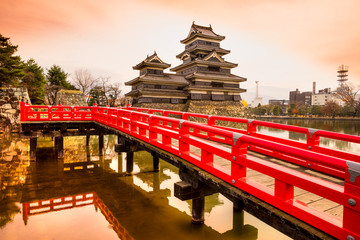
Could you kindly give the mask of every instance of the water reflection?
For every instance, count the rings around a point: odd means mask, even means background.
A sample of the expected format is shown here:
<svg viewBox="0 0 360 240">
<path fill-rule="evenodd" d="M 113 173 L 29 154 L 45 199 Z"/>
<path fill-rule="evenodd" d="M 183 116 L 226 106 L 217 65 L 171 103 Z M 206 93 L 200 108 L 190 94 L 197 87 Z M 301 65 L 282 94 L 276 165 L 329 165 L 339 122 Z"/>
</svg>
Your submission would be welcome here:
<svg viewBox="0 0 360 240">
<path fill-rule="evenodd" d="M 134 158 L 134 174 L 126 177 L 125 170 L 125 154 L 119 155 L 113 151 L 116 140 L 115 136 L 105 137 L 104 156 L 98 156 L 97 136 L 91 136 L 91 146 L 86 146 L 85 137 L 64 137 L 64 159 L 57 159 L 53 139 L 49 138 L 38 139 L 37 152 L 37 161 L 29 161 L 29 140 L 13 137 L 1 146 L 1 171 L 0 234 L 1 239 L 37 239 L 41 238 L 62 239 L 66 238 L 73 239 L 145 239 L 259 239 L 272 239 L 264 236 L 271 236 L 278 239 L 286 239 L 287 237 L 246 213 L 236 213 L 234 220 L 232 203 L 220 194 L 215 194 L 206 198 L 205 208 L 205 224 L 200 226 L 191 225 L 191 201 L 182 201 L 174 197 L 173 188 L 175 182 L 180 181 L 177 168 L 165 162 L 161 161 L 159 172 L 152 172 L 152 156 L 146 152 L 136 152 Z"/>
<path fill-rule="evenodd" d="M 289 119 L 291 120 L 283 119 L 271 119 L 268 121 L 284 124 L 312 128 L 341 133 L 360 136 L 360 121 L 345 121 L 323 120 L 317 120 Z M 282 130 L 258 126 L 257 131 L 264 134 L 277 137 L 299 141 L 305 143 L 307 138 L 306 134 L 284 131 Z M 360 153 L 360 148 L 359 144 L 352 143 L 344 141 L 330 139 L 321 137 L 320 140 L 320 146 L 342 150 L 356 153 Z"/>
</svg>

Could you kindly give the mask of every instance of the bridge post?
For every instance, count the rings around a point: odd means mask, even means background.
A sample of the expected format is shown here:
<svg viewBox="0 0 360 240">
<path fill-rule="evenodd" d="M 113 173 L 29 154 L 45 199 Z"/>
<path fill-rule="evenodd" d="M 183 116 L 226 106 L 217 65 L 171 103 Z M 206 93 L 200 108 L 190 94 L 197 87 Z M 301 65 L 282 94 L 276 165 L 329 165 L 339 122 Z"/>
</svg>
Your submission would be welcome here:
<svg viewBox="0 0 360 240">
<path fill-rule="evenodd" d="M 36 137 L 32 137 L 31 139 L 30 137 L 30 160 L 36 160 L 36 151 L 37 143 L 37 139 Z"/>
<path fill-rule="evenodd" d="M 57 154 L 57 158 L 63 158 L 64 156 L 63 138 L 63 136 L 58 136 L 60 137 L 55 137 L 55 146 Z"/>
<path fill-rule="evenodd" d="M 192 222 L 195 224 L 203 224 L 204 222 L 204 214 L 205 198 L 204 196 L 200 196 L 202 197 L 194 198 L 192 200 Z"/>
<path fill-rule="evenodd" d="M 104 152 L 104 136 L 105 135 L 101 134 L 99 136 L 99 156 L 103 156 Z"/>
<path fill-rule="evenodd" d="M 360 236 L 359 222 L 360 216 L 360 207 L 359 209 L 360 202 L 359 198 L 360 190 L 360 163 L 355 162 L 351 161 L 346 161 L 347 167 L 345 178 L 344 188 L 344 192 L 348 197 L 347 202 L 344 206 L 343 217 L 343 228 L 351 233 L 347 237 L 347 239 L 358 239 Z"/>
<path fill-rule="evenodd" d="M 157 172 L 153 174 L 153 192 L 158 192 L 160 189 L 160 176 L 159 172 Z"/>
<path fill-rule="evenodd" d="M 133 171 L 133 161 L 134 153 L 133 151 L 129 151 L 127 152 L 126 161 L 126 173 L 129 175 L 131 175 Z"/>
<path fill-rule="evenodd" d="M 243 228 L 244 224 L 244 203 L 241 201 L 237 199 L 233 202 L 233 230 L 236 232 L 241 232 Z"/>
<path fill-rule="evenodd" d="M 158 172 L 159 170 L 159 158 L 157 154 L 153 152 L 152 151 L 153 163 L 153 170 L 154 172 Z"/>
<path fill-rule="evenodd" d="M 122 156 L 123 156 L 121 151 L 120 153 L 119 151 L 118 156 L 118 173 L 122 173 L 123 171 Z"/>
<path fill-rule="evenodd" d="M 90 144 L 90 135 L 87 134 L 86 137 L 86 146 L 89 146 Z"/>
</svg>

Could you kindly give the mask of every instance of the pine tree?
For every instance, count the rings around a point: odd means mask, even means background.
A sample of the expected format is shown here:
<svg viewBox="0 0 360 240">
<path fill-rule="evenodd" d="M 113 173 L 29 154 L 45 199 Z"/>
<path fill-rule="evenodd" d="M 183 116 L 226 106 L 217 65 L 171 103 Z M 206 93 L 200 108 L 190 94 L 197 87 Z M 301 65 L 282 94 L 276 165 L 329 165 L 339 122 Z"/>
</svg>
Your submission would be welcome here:
<svg viewBox="0 0 360 240">
<path fill-rule="evenodd" d="M 18 86 L 20 77 L 21 79 L 25 74 L 23 70 L 24 65 L 19 56 L 14 56 L 14 54 L 17 50 L 18 46 L 16 45 L 12 45 L 9 38 L 5 37 L 0 34 L 0 87 L 7 86 Z"/>
<path fill-rule="evenodd" d="M 22 79 L 21 86 L 25 87 L 28 89 L 29 97 L 31 101 L 32 104 L 37 105 L 42 104 L 44 103 L 45 91 L 44 87 L 46 83 L 46 81 L 43 68 L 36 63 L 34 59 L 29 59 L 25 64 L 25 75 Z"/>
</svg>

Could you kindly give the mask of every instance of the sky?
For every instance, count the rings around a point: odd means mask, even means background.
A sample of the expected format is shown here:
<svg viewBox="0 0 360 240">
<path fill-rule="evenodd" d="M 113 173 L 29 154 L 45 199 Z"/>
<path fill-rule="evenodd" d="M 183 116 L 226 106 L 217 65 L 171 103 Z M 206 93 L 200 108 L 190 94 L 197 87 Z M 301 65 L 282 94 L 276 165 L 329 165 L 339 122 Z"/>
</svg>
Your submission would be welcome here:
<svg viewBox="0 0 360 240">
<path fill-rule="evenodd" d="M 239 64 L 231 73 L 247 78 L 247 82 L 241 84 L 241 88 L 247 89 L 248 93 L 241 96 L 250 102 L 254 96 L 255 81 L 259 81 L 259 95 L 266 98 L 281 99 L 288 99 L 289 90 L 312 91 L 312 82 L 316 81 L 317 90 L 329 87 L 334 90 L 337 86 L 337 67 L 342 64 L 349 65 L 349 81 L 356 86 L 360 85 L 360 1 L 356 0 L 225 0 L 206 0 L 202 1 L 190 0 L 175 1 L 161 0 L 76 0 L 2 0 L 0 6 L 0 33 L 9 38 L 13 44 L 18 46 L 18 54 L 25 60 L 32 58 L 46 70 L 55 64 L 71 75 L 78 69 L 86 69 L 97 77 L 109 77 L 112 82 L 125 82 L 137 77 L 139 73 L 131 68 L 156 51 L 161 59 L 174 67 L 182 63 L 175 56 L 184 50 L 184 45 L 179 42 L 187 36 L 193 21 L 197 24 L 206 26 L 210 24 L 215 32 L 226 37 L 221 43 L 221 47 L 232 51 L 224 59 Z M 131 89 L 124 86 L 123 94 Z"/>
</svg>

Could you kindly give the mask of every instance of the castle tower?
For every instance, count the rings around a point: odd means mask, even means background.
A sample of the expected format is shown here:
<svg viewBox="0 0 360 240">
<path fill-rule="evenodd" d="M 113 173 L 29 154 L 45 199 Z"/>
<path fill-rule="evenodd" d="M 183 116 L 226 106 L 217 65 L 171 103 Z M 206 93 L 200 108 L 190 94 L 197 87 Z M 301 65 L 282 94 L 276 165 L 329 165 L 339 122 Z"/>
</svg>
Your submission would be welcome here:
<svg viewBox="0 0 360 240">
<path fill-rule="evenodd" d="M 133 98 L 133 104 L 148 103 L 185 103 L 188 97 L 187 93 L 182 89 L 188 84 L 184 77 L 173 74 L 164 73 L 164 69 L 169 68 L 170 64 L 163 62 L 158 56 L 155 51 L 154 54 L 148 57 L 137 65 L 132 68 L 135 70 L 139 70 L 139 77 L 136 78 L 125 83 L 125 85 L 133 87 L 129 93 L 125 94 L 125 96 Z"/>
<path fill-rule="evenodd" d="M 246 78 L 231 74 L 231 69 L 237 67 L 237 64 L 225 61 L 223 56 L 231 52 L 220 47 L 220 42 L 226 38 L 213 32 L 211 25 L 208 27 L 197 25 L 193 23 L 190 29 L 188 36 L 179 42 L 185 45 L 185 50 L 176 56 L 184 63 L 169 70 L 176 72 L 176 75 L 183 75 L 190 85 L 183 89 L 188 91 L 190 100 L 209 100 L 222 101 L 226 100 L 237 101 L 241 101 L 240 93 L 245 92 L 245 89 L 240 88 L 240 82 L 246 81 Z"/>
</svg>

